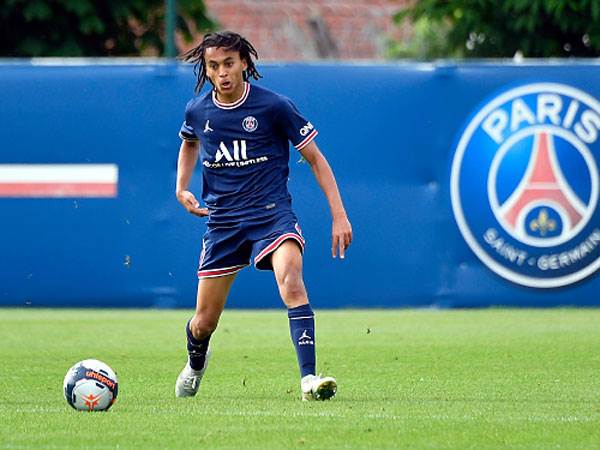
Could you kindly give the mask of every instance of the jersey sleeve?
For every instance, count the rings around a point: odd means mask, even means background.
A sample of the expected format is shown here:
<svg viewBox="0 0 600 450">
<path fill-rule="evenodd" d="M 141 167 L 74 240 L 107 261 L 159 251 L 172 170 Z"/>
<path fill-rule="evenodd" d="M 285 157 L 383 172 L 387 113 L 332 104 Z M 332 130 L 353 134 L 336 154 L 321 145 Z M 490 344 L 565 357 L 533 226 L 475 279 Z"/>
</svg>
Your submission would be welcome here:
<svg viewBox="0 0 600 450">
<path fill-rule="evenodd" d="M 277 121 L 284 133 L 295 148 L 300 151 L 307 145 L 317 136 L 318 132 L 312 124 L 301 114 L 293 103 L 289 99 L 282 97 L 278 105 L 277 117 Z"/>
<path fill-rule="evenodd" d="M 184 140 L 191 141 L 195 141 L 199 140 L 193 127 L 191 123 L 190 116 L 190 106 L 192 102 L 189 102 L 186 107 L 185 114 L 185 118 L 179 132 L 179 137 Z"/>
</svg>

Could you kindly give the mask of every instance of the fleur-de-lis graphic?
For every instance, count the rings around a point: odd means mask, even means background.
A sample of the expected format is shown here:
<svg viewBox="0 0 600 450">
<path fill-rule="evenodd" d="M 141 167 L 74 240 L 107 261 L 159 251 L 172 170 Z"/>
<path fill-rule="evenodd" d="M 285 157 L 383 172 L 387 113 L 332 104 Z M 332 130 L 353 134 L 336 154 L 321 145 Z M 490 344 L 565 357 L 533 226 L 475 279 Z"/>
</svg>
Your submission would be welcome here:
<svg viewBox="0 0 600 450">
<path fill-rule="evenodd" d="M 534 231 L 540 236 L 546 236 L 551 231 L 559 227 L 558 221 L 552 221 L 548 214 L 548 206 L 554 205 L 564 212 L 564 218 L 561 230 L 568 234 L 583 220 L 587 207 L 570 186 L 567 180 L 563 177 L 559 161 L 556 155 L 553 134 L 542 132 L 535 136 L 527 170 L 524 177 L 511 195 L 501 207 L 500 214 L 517 234 Z M 530 206 L 534 204 L 545 205 L 547 209 L 541 212 L 538 218 L 530 221 L 521 222 L 522 214 L 528 211 Z"/>
<path fill-rule="evenodd" d="M 540 210 L 538 217 L 530 222 L 530 227 L 532 231 L 539 231 L 541 236 L 545 236 L 548 231 L 554 231 L 557 225 L 555 220 L 549 218 L 548 211 L 544 208 Z"/>
</svg>

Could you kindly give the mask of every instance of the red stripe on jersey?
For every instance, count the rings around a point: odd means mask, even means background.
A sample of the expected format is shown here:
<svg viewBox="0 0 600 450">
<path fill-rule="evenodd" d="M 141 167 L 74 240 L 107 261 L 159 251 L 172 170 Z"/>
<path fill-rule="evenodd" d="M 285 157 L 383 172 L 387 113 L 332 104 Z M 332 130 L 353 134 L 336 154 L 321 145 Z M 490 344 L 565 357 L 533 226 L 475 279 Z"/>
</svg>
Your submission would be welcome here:
<svg viewBox="0 0 600 450">
<path fill-rule="evenodd" d="M 307 145 L 317 136 L 318 132 L 315 128 L 303 141 L 302 141 L 297 145 L 295 147 L 298 151 L 302 149 Z"/>
<path fill-rule="evenodd" d="M 236 101 L 232 103 L 225 103 L 221 102 L 217 99 L 215 89 L 212 93 L 212 97 L 214 104 L 218 107 L 222 109 L 232 109 L 236 108 L 245 102 L 249 94 L 250 90 L 250 83 L 244 81 L 245 87 L 244 93 L 241 98 Z"/>
</svg>

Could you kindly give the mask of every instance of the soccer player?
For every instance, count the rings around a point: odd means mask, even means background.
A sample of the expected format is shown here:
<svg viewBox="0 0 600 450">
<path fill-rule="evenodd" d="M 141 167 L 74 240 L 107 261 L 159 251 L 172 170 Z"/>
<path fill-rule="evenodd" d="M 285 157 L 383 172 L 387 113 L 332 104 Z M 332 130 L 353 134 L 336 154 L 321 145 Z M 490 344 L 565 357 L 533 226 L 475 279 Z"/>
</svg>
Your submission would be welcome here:
<svg viewBox="0 0 600 450">
<path fill-rule="evenodd" d="M 202 42 L 183 56 L 182 60 L 194 63 L 194 71 L 197 76 L 196 93 L 207 80 L 212 84 L 212 90 L 191 100 L 187 105 L 180 136 L 183 140 L 179 151 L 176 193 L 178 200 L 188 212 L 200 217 L 208 217 L 207 229 L 203 238 L 198 274 L 199 278 L 195 316 L 186 325 L 188 361 L 178 377 L 175 390 L 177 398 L 196 395 L 209 358 L 209 341 L 216 328 L 236 273 L 253 262 L 257 270 L 273 270 L 281 297 L 288 309 L 289 325 L 300 368 L 302 400 L 325 400 L 335 395 L 338 386 L 334 378 L 316 376 L 314 315 L 309 303 L 302 276 L 302 255 L 305 242 L 293 210 L 287 186 L 290 141 L 310 166 L 329 203 L 332 216 L 332 257 L 343 257 L 352 240 L 352 230 L 331 168 L 315 143 L 316 129 L 300 113 L 289 99 L 259 86 L 250 84 L 248 79 L 261 77 L 253 63 L 258 54 L 251 43 L 237 33 L 219 32 L 205 35 Z M 202 206 L 188 188 L 198 157 L 202 166 Z"/>
</svg>

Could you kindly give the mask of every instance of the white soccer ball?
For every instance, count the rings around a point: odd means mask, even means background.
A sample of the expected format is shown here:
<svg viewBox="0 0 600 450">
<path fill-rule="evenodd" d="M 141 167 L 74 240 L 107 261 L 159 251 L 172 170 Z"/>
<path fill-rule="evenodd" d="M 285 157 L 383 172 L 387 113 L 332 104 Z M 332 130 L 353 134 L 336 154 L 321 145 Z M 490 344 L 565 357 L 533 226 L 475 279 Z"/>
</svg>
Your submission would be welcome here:
<svg viewBox="0 0 600 450">
<path fill-rule="evenodd" d="M 74 409 L 82 411 L 103 411 L 108 410 L 117 399 L 118 391 L 118 382 L 116 374 L 108 365 L 100 361 L 93 359 L 88 359 L 79 362 L 69 369 L 64 379 L 64 394 L 67 401 Z"/>
</svg>

